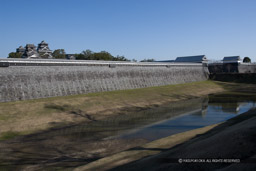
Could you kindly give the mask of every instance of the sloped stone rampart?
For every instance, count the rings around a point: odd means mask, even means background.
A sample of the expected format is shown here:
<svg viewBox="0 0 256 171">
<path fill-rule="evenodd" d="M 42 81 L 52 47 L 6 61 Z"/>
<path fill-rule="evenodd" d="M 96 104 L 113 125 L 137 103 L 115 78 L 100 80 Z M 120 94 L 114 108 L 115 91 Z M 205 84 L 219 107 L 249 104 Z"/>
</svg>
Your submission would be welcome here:
<svg viewBox="0 0 256 171">
<path fill-rule="evenodd" d="M 22 63 L 16 64 L 11 60 L 9 67 L 0 67 L 0 102 L 16 101 L 21 100 L 33 99 L 81 94 L 85 94 L 93 92 L 98 92 L 118 90 L 130 89 L 177 84 L 199 81 L 205 80 L 208 78 L 208 74 L 206 73 L 202 64 L 178 64 L 180 65 L 158 63 L 142 64 L 123 63 L 105 62 L 93 62 L 81 64 L 74 64 L 68 63 L 61 65 L 61 63 L 55 65 L 52 63 L 47 65 L 34 62 L 34 64 L 26 64 L 26 61 Z"/>
</svg>

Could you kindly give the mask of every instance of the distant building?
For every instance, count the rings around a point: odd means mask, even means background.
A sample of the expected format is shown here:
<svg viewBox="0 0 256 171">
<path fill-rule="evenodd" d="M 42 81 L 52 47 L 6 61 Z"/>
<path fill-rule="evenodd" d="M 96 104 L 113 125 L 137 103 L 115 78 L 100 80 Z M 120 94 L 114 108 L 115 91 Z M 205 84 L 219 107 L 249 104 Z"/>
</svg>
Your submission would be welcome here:
<svg viewBox="0 0 256 171">
<path fill-rule="evenodd" d="M 23 55 L 22 54 L 22 58 L 39 58 L 40 57 L 36 49 L 36 46 L 33 44 L 27 44 L 25 47 L 25 51 Z"/>
<path fill-rule="evenodd" d="M 175 62 L 175 60 L 164 60 L 162 61 L 154 61 L 157 62 Z"/>
<path fill-rule="evenodd" d="M 47 43 L 43 41 L 37 45 L 39 46 L 37 47 L 33 44 L 27 44 L 24 49 L 21 45 L 19 48 L 16 49 L 17 54 L 18 53 L 21 53 L 22 54 L 22 58 L 52 58 L 52 52 L 49 48 Z"/>
<path fill-rule="evenodd" d="M 44 41 L 42 41 L 42 42 L 38 44 L 37 52 L 38 52 L 41 58 L 53 58 L 52 56 L 52 52 L 49 48 L 48 45 L 49 44 Z"/>
<path fill-rule="evenodd" d="M 207 61 L 207 59 L 205 55 L 198 55 L 196 56 L 191 56 L 177 57 L 175 61 L 173 62 L 184 62 L 197 63 L 201 63 Z"/>
<path fill-rule="evenodd" d="M 76 59 L 75 54 L 66 54 L 65 57 L 66 55 L 66 59 L 73 60 L 75 60 Z"/>
<path fill-rule="evenodd" d="M 26 49 L 22 46 L 18 46 L 20 47 L 16 49 L 16 52 L 19 53 L 24 54 L 25 50 Z"/>
<path fill-rule="evenodd" d="M 223 63 L 241 63 L 241 59 L 240 56 L 228 56 L 223 58 Z"/>
</svg>

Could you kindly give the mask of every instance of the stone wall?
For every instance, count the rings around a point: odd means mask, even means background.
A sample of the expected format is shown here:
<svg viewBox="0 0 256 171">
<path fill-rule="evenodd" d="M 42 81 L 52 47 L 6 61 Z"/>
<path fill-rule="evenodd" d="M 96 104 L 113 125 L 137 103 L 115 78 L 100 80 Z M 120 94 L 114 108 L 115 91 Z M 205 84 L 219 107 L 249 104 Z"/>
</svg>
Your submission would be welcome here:
<svg viewBox="0 0 256 171">
<path fill-rule="evenodd" d="M 218 73 L 214 74 L 210 74 L 210 79 L 213 80 L 218 81 L 229 82 L 246 83 L 255 84 L 256 82 L 256 73 Z"/>
<path fill-rule="evenodd" d="M 251 63 L 253 64 L 249 63 L 244 63 L 240 65 L 239 64 L 238 71 L 239 69 L 239 73 L 256 73 L 256 64 L 254 63 L 255 64 Z"/>
<path fill-rule="evenodd" d="M 208 67 L 210 74 L 219 74 L 224 73 L 222 74 L 233 73 L 242 73 L 240 74 L 247 73 L 256 73 L 256 64 L 254 63 L 211 63 L 213 64 L 209 64 Z"/>
<path fill-rule="evenodd" d="M 206 80 L 208 77 L 207 70 L 200 64 L 178 64 L 156 63 L 147 63 L 111 62 L 97 62 L 93 61 L 89 62 L 66 62 L 66 63 L 59 61 L 42 61 L 25 60 L 19 61 L 9 60 L 0 60 L 0 62 L 9 62 L 9 67 L 0 67 L 0 102 L 15 101 L 20 100 L 44 98 L 48 97 L 63 96 L 88 93 L 140 88 L 176 84 Z"/>
</svg>

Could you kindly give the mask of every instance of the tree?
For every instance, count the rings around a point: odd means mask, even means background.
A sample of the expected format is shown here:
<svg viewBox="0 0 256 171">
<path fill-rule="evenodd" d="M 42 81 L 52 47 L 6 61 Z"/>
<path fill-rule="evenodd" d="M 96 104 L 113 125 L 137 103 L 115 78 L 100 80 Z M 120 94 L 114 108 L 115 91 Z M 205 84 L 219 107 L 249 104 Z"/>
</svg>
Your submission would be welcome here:
<svg viewBox="0 0 256 171">
<path fill-rule="evenodd" d="M 156 60 L 152 58 L 153 59 L 146 59 L 139 61 L 142 62 L 154 62 Z"/>
<path fill-rule="evenodd" d="M 96 53 L 93 54 L 93 59 L 91 60 L 103 60 L 112 61 L 113 59 L 113 57 L 109 52 L 103 51 Z"/>
<path fill-rule="evenodd" d="M 116 55 L 118 56 L 116 57 L 114 57 L 113 60 L 116 61 L 131 61 L 129 60 L 123 56 Z"/>
<path fill-rule="evenodd" d="M 61 59 L 65 59 L 66 58 L 65 54 L 66 54 L 64 49 L 57 49 L 52 53 L 54 54 L 52 54 L 54 58 Z"/>
<path fill-rule="evenodd" d="M 11 52 L 10 54 L 9 52 L 8 58 L 21 58 L 22 56 L 22 54 L 18 52 Z"/>
<path fill-rule="evenodd" d="M 76 59 L 79 60 L 85 60 L 85 56 L 81 53 L 79 54 L 75 54 Z"/>
<path fill-rule="evenodd" d="M 244 63 L 251 63 L 251 59 L 248 57 L 244 57 L 243 62 Z"/>
<path fill-rule="evenodd" d="M 92 51 L 88 49 L 84 51 L 83 50 L 80 54 L 76 54 L 76 59 L 81 60 L 99 60 L 116 61 L 129 61 L 128 59 L 123 56 L 116 55 L 118 56 L 116 57 L 115 57 L 108 52 L 107 51 L 95 52 Z"/>
<path fill-rule="evenodd" d="M 88 49 L 84 51 L 83 50 L 81 54 L 83 55 L 85 60 L 89 60 L 93 58 L 93 56 L 94 52 Z"/>
</svg>

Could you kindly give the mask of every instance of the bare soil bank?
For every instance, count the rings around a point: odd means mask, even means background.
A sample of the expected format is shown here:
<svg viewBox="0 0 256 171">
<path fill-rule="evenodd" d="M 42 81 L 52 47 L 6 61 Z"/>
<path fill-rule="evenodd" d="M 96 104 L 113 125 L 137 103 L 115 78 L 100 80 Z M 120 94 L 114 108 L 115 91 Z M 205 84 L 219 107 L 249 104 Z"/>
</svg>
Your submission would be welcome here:
<svg viewBox="0 0 256 171">
<path fill-rule="evenodd" d="M 4 103 L 0 103 L 0 139 L 7 139 L 17 135 L 28 134 L 38 131 L 46 130 L 50 128 L 61 127 L 84 122 L 89 122 L 103 119 L 109 116 L 118 115 L 123 111 L 134 110 L 141 108 L 147 108 L 164 104 L 170 102 L 200 97 L 208 94 L 215 93 L 227 90 L 234 89 L 245 90 L 254 88 L 254 85 L 245 84 L 225 83 L 209 81 L 204 81 L 202 82 L 196 82 L 184 84 L 173 85 L 130 90 L 114 91 L 110 92 L 94 93 L 83 95 L 79 95 L 30 100 Z"/>
<path fill-rule="evenodd" d="M 162 149 L 163 152 L 153 156 L 144 158 L 135 162 L 115 168 L 114 170 L 218 170 L 216 169 L 225 170 L 255 170 L 256 168 L 256 109 L 250 111 L 229 120 L 224 123 L 217 126 L 206 133 L 195 137 L 188 141 L 169 149 Z M 195 162 L 186 163 L 187 159 L 217 159 L 218 162 L 207 163 Z M 234 162 L 224 162 L 224 159 L 235 159 Z M 180 164 L 178 159 L 182 159 Z M 161 148 L 157 150 L 161 150 Z"/>
</svg>

